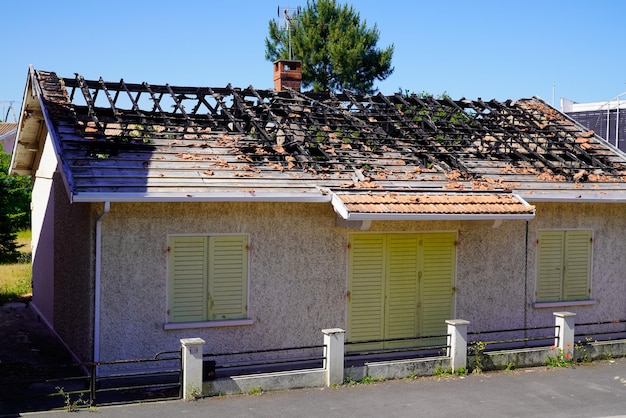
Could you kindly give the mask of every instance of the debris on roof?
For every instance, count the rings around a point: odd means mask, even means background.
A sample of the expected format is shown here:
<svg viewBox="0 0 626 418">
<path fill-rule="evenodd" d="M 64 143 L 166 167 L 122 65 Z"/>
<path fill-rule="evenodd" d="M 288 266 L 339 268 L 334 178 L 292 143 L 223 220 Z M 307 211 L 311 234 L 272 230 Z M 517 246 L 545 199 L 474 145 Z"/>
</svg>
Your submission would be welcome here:
<svg viewBox="0 0 626 418">
<path fill-rule="evenodd" d="M 307 186 L 356 189 L 431 188 L 441 190 L 508 190 L 519 187 L 531 191 L 539 183 L 559 184 L 626 183 L 626 160 L 624 155 L 538 98 L 502 102 L 477 100 L 407 96 L 402 94 L 365 96 L 348 93 L 339 94 L 233 88 L 187 87 L 87 80 L 80 76 L 62 78 L 51 72 L 33 70 L 32 79 L 43 95 L 47 111 L 55 126 L 75 193 L 108 190 L 112 192 L 166 192 L 175 187 L 192 193 L 213 190 L 284 188 Z"/>
</svg>

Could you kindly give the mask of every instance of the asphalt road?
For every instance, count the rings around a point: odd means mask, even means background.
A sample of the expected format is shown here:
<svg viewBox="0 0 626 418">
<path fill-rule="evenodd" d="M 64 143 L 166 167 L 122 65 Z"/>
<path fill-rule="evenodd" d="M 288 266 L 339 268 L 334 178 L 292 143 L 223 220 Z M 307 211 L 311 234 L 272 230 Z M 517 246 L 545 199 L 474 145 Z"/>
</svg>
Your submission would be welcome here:
<svg viewBox="0 0 626 418">
<path fill-rule="evenodd" d="M 77 417 L 99 418 L 120 417 L 140 418 L 171 417 L 325 417 L 526 417 L 626 417 L 626 358 L 596 362 L 569 368 L 551 368 L 544 367 L 486 373 L 462 377 L 434 377 L 398 380 L 333 388 L 304 389 L 248 395 L 213 397 L 190 402 L 176 401 L 104 407 L 91 411 L 84 410 L 71 415 Z M 68 417 L 67 411 L 24 414 L 40 418 Z"/>
</svg>

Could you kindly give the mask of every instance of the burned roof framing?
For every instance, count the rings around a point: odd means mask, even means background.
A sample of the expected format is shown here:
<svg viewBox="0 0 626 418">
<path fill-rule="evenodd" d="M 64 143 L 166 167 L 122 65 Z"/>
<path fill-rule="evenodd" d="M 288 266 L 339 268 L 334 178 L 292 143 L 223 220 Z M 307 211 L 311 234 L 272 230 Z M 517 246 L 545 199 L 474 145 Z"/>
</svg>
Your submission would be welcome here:
<svg viewBox="0 0 626 418">
<path fill-rule="evenodd" d="M 625 182 L 626 162 L 624 155 L 538 98 L 506 102 L 428 97 L 402 94 L 365 96 L 346 92 L 342 94 L 265 90 L 227 86 L 219 88 L 140 84 L 85 79 L 81 76 L 62 78 L 50 72 L 32 70 L 32 83 L 41 93 L 62 150 L 62 161 L 71 177 L 68 182 L 73 193 L 124 192 L 165 192 L 175 187 L 192 194 L 214 190 L 242 190 L 318 188 L 415 189 L 511 189 L 522 183 L 529 191 L 539 183 L 582 185 Z"/>
</svg>

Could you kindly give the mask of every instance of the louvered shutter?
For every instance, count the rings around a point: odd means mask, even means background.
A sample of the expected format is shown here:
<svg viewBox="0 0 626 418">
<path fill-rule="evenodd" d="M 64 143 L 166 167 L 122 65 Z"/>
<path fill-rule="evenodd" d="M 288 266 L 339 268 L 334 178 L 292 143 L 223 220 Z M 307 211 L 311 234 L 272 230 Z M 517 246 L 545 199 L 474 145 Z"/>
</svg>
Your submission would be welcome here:
<svg viewBox="0 0 626 418">
<path fill-rule="evenodd" d="M 415 337 L 418 333 L 418 235 L 396 234 L 387 236 L 386 290 L 385 339 Z M 386 345 L 390 348 L 414 344 L 414 340 L 404 342 L 393 342 Z"/>
<path fill-rule="evenodd" d="M 214 320 L 245 318 L 247 313 L 247 268 L 248 264 L 247 257 L 247 236 L 211 236 L 209 240 L 209 319 Z"/>
<path fill-rule="evenodd" d="M 421 335 L 438 335 L 447 333 L 445 320 L 453 319 L 453 300 L 456 250 L 455 243 L 456 238 L 454 233 L 426 234 L 422 235 L 421 256 L 421 277 L 420 281 L 421 297 Z"/>
<path fill-rule="evenodd" d="M 207 265 L 206 267 L 207 244 L 207 237 L 170 237 L 169 260 L 169 322 L 176 322 L 200 321 L 206 319 L 206 296 L 207 292 L 206 283 Z"/>
<path fill-rule="evenodd" d="M 348 341 L 359 341 L 383 338 L 384 298 L 383 287 L 385 270 L 384 263 L 385 256 L 384 235 L 352 235 L 350 239 L 349 264 L 350 277 L 349 275 L 348 336 Z M 374 344 L 369 346 L 360 346 L 355 349 L 376 348 L 382 344 Z"/>
<path fill-rule="evenodd" d="M 565 246 L 565 231 L 541 231 L 539 234 L 538 251 L 537 283 L 536 298 L 538 302 L 547 301 L 558 301 L 562 300 L 563 290 L 563 265 Z"/>
<path fill-rule="evenodd" d="M 575 230 L 571 231 L 567 231 L 565 235 L 564 277 L 563 300 L 584 300 L 590 298 L 590 282 L 589 284 L 591 261 L 591 231 L 587 230 Z"/>
</svg>

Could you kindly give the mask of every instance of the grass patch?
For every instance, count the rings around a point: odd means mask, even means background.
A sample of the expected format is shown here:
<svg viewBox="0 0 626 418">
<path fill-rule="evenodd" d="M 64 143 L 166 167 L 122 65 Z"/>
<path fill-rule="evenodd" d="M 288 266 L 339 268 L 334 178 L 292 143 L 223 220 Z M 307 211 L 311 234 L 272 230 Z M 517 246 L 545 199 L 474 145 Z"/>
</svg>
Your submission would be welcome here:
<svg viewBox="0 0 626 418">
<path fill-rule="evenodd" d="M 11 301 L 18 301 L 24 299 L 24 296 L 31 293 L 32 266 L 30 262 L 31 248 L 31 241 L 32 235 L 29 229 L 24 231 L 19 231 L 17 235 L 17 243 L 22 246 L 19 249 L 24 257 L 20 257 L 25 261 L 23 262 L 11 264 L 0 264 L 0 306 Z"/>
</svg>

